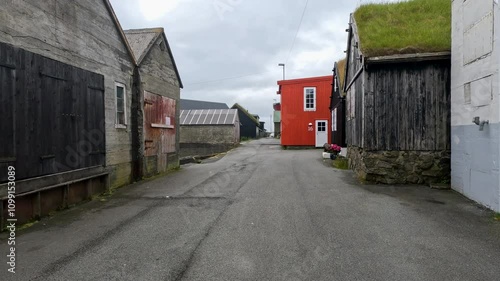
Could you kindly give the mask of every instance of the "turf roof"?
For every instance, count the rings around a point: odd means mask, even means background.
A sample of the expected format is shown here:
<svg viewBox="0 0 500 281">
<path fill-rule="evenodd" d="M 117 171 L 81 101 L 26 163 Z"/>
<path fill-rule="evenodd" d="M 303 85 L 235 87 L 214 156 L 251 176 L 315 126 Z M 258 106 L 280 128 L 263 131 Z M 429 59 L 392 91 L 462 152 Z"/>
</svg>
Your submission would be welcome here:
<svg viewBox="0 0 500 281">
<path fill-rule="evenodd" d="M 345 76 L 346 60 L 345 58 L 337 62 L 337 72 L 338 76 L 339 76 L 337 81 L 340 83 L 339 88 L 343 93 L 344 82 Z"/>
<path fill-rule="evenodd" d="M 366 57 L 402 54 L 425 53 L 451 51 L 451 0 L 412 0 L 393 3 L 373 4 L 366 4 L 362 5 L 354 12 L 354 16 L 358 30 L 361 50 Z"/>
</svg>

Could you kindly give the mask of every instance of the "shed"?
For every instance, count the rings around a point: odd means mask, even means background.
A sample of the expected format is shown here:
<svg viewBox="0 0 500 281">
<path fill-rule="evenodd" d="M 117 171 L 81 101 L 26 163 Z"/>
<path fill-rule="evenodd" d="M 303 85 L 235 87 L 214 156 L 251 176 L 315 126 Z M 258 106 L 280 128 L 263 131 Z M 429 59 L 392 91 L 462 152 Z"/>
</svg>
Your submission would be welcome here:
<svg viewBox="0 0 500 281">
<path fill-rule="evenodd" d="M 350 165 L 362 179 L 389 184 L 398 183 L 431 183 L 448 181 L 450 174 L 450 25 L 451 1 L 413 0 L 407 2 L 361 5 L 351 17 L 348 30 L 347 64 L 344 85 L 347 101 L 347 136 L 348 154 Z M 378 19 L 390 19 L 382 21 Z"/>
<path fill-rule="evenodd" d="M 343 89 L 344 81 L 346 60 L 345 59 L 335 62 L 333 72 L 332 93 L 330 99 L 331 123 L 331 137 L 332 143 L 336 144 L 342 147 L 346 147 L 345 122 L 346 122 L 345 109 L 346 102 L 345 99 L 345 93 Z"/>
<path fill-rule="evenodd" d="M 152 176 L 179 167 L 179 127 L 178 123 L 179 113 L 180 90 L 183 86 L 175 61 L 163 28 L 148 28 L 144 29 L 124 30 L 125 34 L 134 53 L 138 67 L 134 77 L 137 87 L 131 102 L 132 107 L 131 116 L 132 114 L 133 147 L 134 159 L 136 159 L 134 173 L 135 179 Z"/>
<path fill-rule="evenodd" d="M 131 104 L 133 84 L 132 80 L 135 63 L 134 56 L 108 0 L 74 2 L 70 1 L 3 1 L 0 13 L 0 110 L 2 114 L 0 121 L 0 169 L 7 172 L 7 165 L 16 168 L 16 217 L 19 224 L 35 217 L 41 217 L 56 209 L 69 206 L 103 192 L 108 188 L 122 186 L 131 182 L 132 158 Z M 0 175 L 0 200 L 6 199 L 7 191 L 7 173 L 3 171 Z M 32 21 L 36 13 L 36 22 Z"/>
<path fill-rule="evenodd" d="M 333 75 L 324 76 L 287 80 L 278 81 L 279 89 L 279 93 L 281 96 L 281 146 L 298 146 L 323 147 L 325 143 L 331 143 L 331 134 L 329 133 L 330 117 L 330 112 L 329 108 Z"/>
<path fill-rule="evenodd" d="M 499 171 L 500 155 L 499 151 L 500 135 L 500 106 L 498 102 L 500 91 L 499 85 L 500 27 L 498 1 L 488 0 L 469 0 L 465 1 L 452 1 L 453 14 L 452 21 L 452 48 L 453 58 L 452 62 L 451 103 L 451 187 L 455 190 L 491 209 L 500 212 L 500 178 Z M 477 124 L 471 121 L 477 120 Z"/>
<path fill-rule="evenodd" d="M 203 109 L 201 110 L 181 110 L 180 117 L 180 141 L 181 157 L 207 156 L 225 152 L 237 146 L 240 141 L 240 123 L 237 109 Z"/>
<path fill-rule="evenodd" d="M 260 137 L 260 132 L 261 132 L 259 120 L 254 117 L 259 115 L 253 115 L 246 109 L 237 103 L 230 108 L 238 110 L 239 120 L 241 125 L 240 132 L 240 138 L 247 138 L 254 139 Z"/>
</svg>

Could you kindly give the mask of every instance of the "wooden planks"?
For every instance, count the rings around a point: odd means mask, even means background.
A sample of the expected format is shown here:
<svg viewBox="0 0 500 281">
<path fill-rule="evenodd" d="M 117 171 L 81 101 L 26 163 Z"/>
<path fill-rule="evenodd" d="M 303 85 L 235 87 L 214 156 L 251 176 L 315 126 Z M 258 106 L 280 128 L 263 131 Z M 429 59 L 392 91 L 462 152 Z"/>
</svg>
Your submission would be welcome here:
<svg viewBox="0 0 500 281">
<path fill-rule="evenodd" d="M 365 76 L 365 102 L 362 106 L 364 111 L 364 132 L 357 131 L 356 133 L 364 133 L 363 147 L 368 150 L 417 150 L 426 151 L 450 149 L 450 61 L 440 61 L 438 62 L 421 62 L 385 65 L 371 65 Z"/>
<path fill-rule="evenodd" d="M 0 43 L 0 98 L 2 113 L 5 117 L 0 120 L 0 128 L 2 135 L 0 142 L 0 158 L 10 158 L 9 161 L 0 163 L 0 169 L 9 164 L 16 166 L 16 179 L 23 179 L 100 165 L 104 165 L 105 140 L 104 135 L 104 80 L 103 76 L 68 65 L 6 44 Z M 6 174 L 0 174 L 0 182 L 6 181 Z M 8 68 L 1 65 L 10 65 Z"/>
</svg>

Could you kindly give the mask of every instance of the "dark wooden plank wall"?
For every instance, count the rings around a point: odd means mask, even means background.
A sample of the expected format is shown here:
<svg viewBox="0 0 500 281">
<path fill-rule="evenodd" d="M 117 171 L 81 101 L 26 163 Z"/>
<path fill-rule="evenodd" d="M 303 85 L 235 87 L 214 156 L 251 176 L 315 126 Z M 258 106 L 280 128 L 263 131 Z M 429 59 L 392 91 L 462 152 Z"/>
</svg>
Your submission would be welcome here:
<svg viewBox="0 0 500 281">
<path fill-rule="evenodd" d="M 365 80 L 364 115 L 364 137 L 363 148 L 367 150 L 414 150 L 421 151 L 444 150 L 450 150 L 450 60 L 433 62 L 421 62 L 398 64 L 376 65 L 369 65 L 364 74 Z"/>
<path fill-rule="evenodd" d="M 104 103 L 104 76 L 71 66 L 0 42 L 0 105 L 4 118 L 0 119 L 0 171 L 6 171 L 7 166 L 12 165 L 16 167 L 16 179 L 23 179 L 105 164 Z M 6 173 L 0 172 L 0 182 L 6 181 Z"/>
<path fill-rule="evenodd" d="M 363 136 L 362 132 L 363 128 L 363 105 L 362 105 L 364 96 L 363 79 L 363 74 L 360 74 L 355 80 L 346 93 L 346 130 L 345 128 L 346 136 L 346 141 L 348 146 L 362 146 Z M 361 58 L 362 55 L 359 49 L 359 44 L 357 36 L 357 27 L 354 21 L 351 26 L 353 30 L 349 40 L 350 40 L 348 57 L 345 86 L 349 86 L 358 72 L 363 66 Z M 354 107 L 354 115 L 352 118 L 352 107 L 350 104 L 350 100 L 354 97 L 355 102 Z"/>
</svg>

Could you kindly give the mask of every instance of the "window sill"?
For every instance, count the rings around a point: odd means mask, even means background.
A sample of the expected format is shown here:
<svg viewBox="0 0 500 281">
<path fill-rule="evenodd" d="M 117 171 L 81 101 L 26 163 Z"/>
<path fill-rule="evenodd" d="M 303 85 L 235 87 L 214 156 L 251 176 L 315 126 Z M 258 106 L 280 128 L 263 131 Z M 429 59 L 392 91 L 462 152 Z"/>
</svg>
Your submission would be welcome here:
<svg viewBox="0 0 500 281">
<path fill-rule="evenodd" d="M 151 127 L 154 128 L 172 129 L 174 129 L 174 126 L 173 125 L 157 124 L 153 124 L 155 123 L 151 124 Z"/>
<path fill-rule="evenodd" d="M 118 129 L 127 129 L 127 125 L 121 124 L 115 124 L 115 128 Z"/>
<path fill-rule="evenodd" d="M 316 111 L 316 109 L 304 109 L 305 112 L 312 112 Z"/>
</svg>

